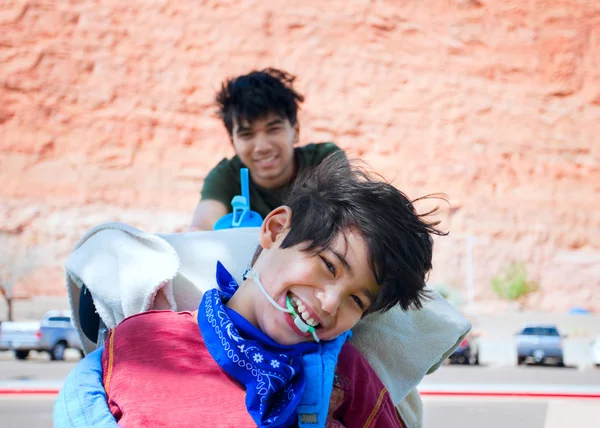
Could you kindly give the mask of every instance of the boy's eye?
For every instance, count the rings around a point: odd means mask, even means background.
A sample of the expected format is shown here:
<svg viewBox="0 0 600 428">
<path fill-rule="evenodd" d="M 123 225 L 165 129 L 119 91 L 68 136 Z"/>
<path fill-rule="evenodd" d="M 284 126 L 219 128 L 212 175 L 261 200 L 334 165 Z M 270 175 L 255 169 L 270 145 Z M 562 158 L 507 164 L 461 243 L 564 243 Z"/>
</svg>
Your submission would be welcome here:
<svg viewBox="0 0 600 428">
<path fill-rule="evenodd" d="M 275 133 L 276 132 L 280 131 L 282 128 L 278 126 L 276 127 L 269 128 L 269 132 Z"/>
<path fill-rule="evenodd" d="M 364 306 L 365 306 L 359 297 L 355 295 L 352 295 L 352 297 L 357 304 L 361 310 L 364 310 Z"/>
<path fill-rule="evenodd" d="M 336 271 L 335 267 L 329 260 L 322 256 L 320 256 L 320 257 L 326 266 L 328 270 L 332 273 L 335 278 L 336 275 Z"/>
</svg>

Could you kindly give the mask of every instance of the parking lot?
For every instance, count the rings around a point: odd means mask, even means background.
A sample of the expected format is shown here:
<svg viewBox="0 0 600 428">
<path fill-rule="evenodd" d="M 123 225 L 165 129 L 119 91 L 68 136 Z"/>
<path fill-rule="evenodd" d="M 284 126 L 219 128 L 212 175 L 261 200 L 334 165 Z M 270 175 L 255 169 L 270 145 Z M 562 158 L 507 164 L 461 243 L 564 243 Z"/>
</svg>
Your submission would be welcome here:
<svg viewBox="0 0 600 428">
<path fill-rule="evenodd" d="M 562 428 L 566 426 L 595 427 L 600 410 L 600 398 L 575 398 L 562 396 L 582 391 L 600 397 L 600 369 L 594 366 L 591 357 L 591 342 L 600 332 L 600 317 L 596 315 L 588 316 L 569 316 L 565 314 L 541 314 L 516 312 L 499 316 L 471 315 L 479 353 L 479 365 L 446 364 L 433 374 L 425 377 L 420 387 L 424 408 L 424 428 L 444 427 L 451 428 L 475 427 L 504 428 L 508 426 L 518 428 Z M 48 354 L 33 352 L 25 361 L 16 361 L 11 352 L 0 352 L 0 388 L 11 389 L 36 388 L 51 392 L 43 395 L 25 394 L 0 394 L 0 413 L 2 417 L 2 427 L 52 427 L 52 410 L 56 392 L 69 372 L 79 360 L 78 350 L 67 350 L 65 361 L 51 361 Z M 556 324 L 565 337 L 562 343 L 565 367 L 528 365 L 517 366 L 517 354 L 515 334 L 523 324 L 531 321 Z M 527 397 L 527 393 L 532 393 L 535 397 Z M 571 418 L 565 421 L 564 415 Z M 521 395 L 510 395 L 516 392 Z"/>
<path fill-rule="evenodd" d="M 477 393 L 452 397 L 448 394 L 431 394 L 430 391 L 470 390 L 475 392 L 484 390 L 493 391 L 519 390 L 524 391 L 562 390 L 568 391 L 575 387 L 588 391 L 597 390 L 600 398 L 600 369 L 589 366 L 584 368 L 543 366 L 487 365 L 478 366 L 456 365 L 444 365 L 436 372 L 426 377 L 420 386 L 424 405 L 424 428 L 444 427 L 449 428 L 477 427 L 496 428 L 557 428 L 566 426 L 593 427 L 600 410 L 600 399 L 546 398 L 531 398 L 503 396 L 485 396 Z M 62 381 L 78 361 L 78 352 L 68 352 L 66 361 L 50 361 L 47 355 L 34 353 L 26 361 L 17 361 L 7 352 L 0 352 L 0 385 L 40 385 L 47 388 L 59 388 Z M 55 394 L 35 395 L 0 395 L 0 413 L 3 419 L 2 427 L 24 427 L 39 428 L 52 426 L 52 411 Z M 569 415 L 571 423 L 565 424 L 564 415 Z"/>
</svg>

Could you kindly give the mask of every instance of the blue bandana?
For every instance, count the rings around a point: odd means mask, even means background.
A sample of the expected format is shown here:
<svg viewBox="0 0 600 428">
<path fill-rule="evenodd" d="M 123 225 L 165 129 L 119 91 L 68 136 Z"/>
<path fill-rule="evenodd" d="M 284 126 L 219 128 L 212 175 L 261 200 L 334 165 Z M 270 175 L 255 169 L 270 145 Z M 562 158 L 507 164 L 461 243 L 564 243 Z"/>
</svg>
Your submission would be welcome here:
<svg viewBox="0 0 600 428">
<path fill-rule="evenodd" d="M 202 336 L 209 352 L 222 369 L 246 387 L 246 406 L 250 415 L 259 427 L 274 427 L 294 425 L 297 423 L 297 409 L 306 385 L 302 362 L 302 355 L 316 352 L 320 347 L 315 343 L 302 343 L 291 346 L 286 346 L 278 344 L 236 312 L 225 305 L 238 288 L 238 284 L 221 263 L 217 263 L 217 280 L 220 290 L 214 289 L 205 292 L 198 313 L 198 322 Z"/>
</svg>

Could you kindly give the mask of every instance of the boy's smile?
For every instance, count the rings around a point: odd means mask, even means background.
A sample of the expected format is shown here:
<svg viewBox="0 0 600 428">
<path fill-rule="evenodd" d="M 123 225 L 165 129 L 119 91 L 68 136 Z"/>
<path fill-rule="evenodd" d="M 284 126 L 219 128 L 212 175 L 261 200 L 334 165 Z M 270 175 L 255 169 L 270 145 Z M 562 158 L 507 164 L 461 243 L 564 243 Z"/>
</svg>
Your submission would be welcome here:
<svg viewBox="0 0 600 428">
<path fill-rule="evenodd" d="M 288 298 L 293 308 L 296 315 L 302 318 L 303 321 L 308 325 L 312 327 L 319 327 L 322 323 L 320 317 L 316 314 L 314 310 L 299 298 L 290 292 L 286 298 L 286 302 Z"/>
<path fill-rule="evenodd" d="M 297 171 L 294 155 L 294 144 L 298 142 L 299 131 L 298 124 L 293 125 L 288 120 L 270 112 L 263 118 L 257 119 L 250 123 L 246 120 L 239 124 L 234 117 L 232 139 L 236 152 L 243 164 L 249 168 L 253 182 L 265 188 L 274 189 L 287 185 L 294 177 Z"/>
<path fill-rule="evenodd" d="M 298 335 L 306 337 L 311 337 L 313 332 L 309 333 L 311 326 L 315 331 L 322 326 L 322 322 L 319 316 L 316 315 L 315 311 L 299 298 L 292 293 L 288 293 L 285 299 L 287 306 L 287 308 L 292 310 L 292 313 L 287 313 L 286 321 L 290 326 Z M 299 325 L 304 328 L 300 330 Z"/>
</svg>

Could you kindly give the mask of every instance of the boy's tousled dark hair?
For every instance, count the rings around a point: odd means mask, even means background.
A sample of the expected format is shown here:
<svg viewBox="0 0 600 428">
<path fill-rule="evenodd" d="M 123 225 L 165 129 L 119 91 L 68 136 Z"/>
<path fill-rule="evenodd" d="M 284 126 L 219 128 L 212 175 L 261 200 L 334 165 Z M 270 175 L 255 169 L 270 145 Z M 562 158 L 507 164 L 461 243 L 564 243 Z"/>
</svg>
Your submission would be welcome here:
<svg viewBox="0 0 600 428">
<path fill-rule="evenodd" d="M 428 222 L 425 217 L 435 212 L 437 208 L 421 215 L 417 213 L 412 202 L 400 191 L 377 175 L 372 174 L 339 154 L 333 154 L 318 166 L 297 179 L 286 202 L 292 212 L 291 227 L 280 248 L 287 248 L 304 243 L 304 251 L 317 254 L 327 248 L 338 234 L 351 230 L 359 232 L 367 244 L 370 265 L 379 286 L 377 297 L 367 312 L 386 311 L 398 304 L 405 310 L 412 308 L 420 309 L 427 296 L 425 285 L 427 275 L 432 267 L 433 235 L 447 235 L 436 228 L 439 222 Z M 435 197 L 444 199 L 444 195 L 436 194 L 417 199 L 419 200 Z"/>
<path fill-rule="evenodd" d="M 251 123 L 255 120 L 265 117 L 269 113 L 275 113 L 283 118 L 287 118 L 292 125 L 296 124 L 299 105 L 304 101 L 304 97 L 294 89 L 293 84 L 295 76 L 274 68 L 269 68 L 259 71 L 253 71 L 248 74 L 233 78 L 223 82 L 220 90 L 215 97 L 219 116 L 223 121 L 228 133 L 232 135 L 233 127 L 234 116 L 238 124 L 245 120 Z"/>
</svg>

